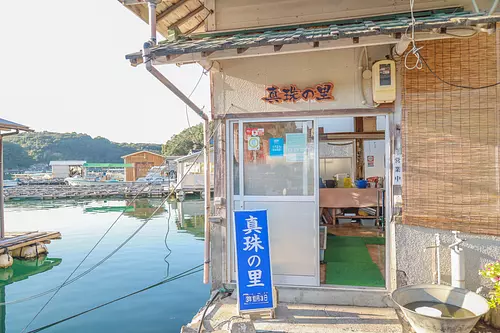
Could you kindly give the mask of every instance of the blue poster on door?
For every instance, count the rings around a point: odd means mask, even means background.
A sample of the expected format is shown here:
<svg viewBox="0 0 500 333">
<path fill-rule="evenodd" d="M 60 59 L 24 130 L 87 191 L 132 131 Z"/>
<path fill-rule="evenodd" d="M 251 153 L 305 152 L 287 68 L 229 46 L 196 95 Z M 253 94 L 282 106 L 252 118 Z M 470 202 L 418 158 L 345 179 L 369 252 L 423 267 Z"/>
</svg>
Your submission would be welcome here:
<svg viewBox="0 0 500 333">
<path fill-rule="evenodd" d="M 270 138 L 269 141 L 270 150 L 270 154 L 268 154 L 272 157 L 282 157 L 284 154 L 284 139 L 282 138 Z"/>
<path fill-rule="evenodd" d="M 234 211 L 235 231 L 235 243 L 237 263 L 237 282 L 239 311 L 249 311 L 273 309 L 273 291 L 271 265 L 269 236 L 267 214 L 267 210 L 258 210 L 254 211 Z"/>
</svg>

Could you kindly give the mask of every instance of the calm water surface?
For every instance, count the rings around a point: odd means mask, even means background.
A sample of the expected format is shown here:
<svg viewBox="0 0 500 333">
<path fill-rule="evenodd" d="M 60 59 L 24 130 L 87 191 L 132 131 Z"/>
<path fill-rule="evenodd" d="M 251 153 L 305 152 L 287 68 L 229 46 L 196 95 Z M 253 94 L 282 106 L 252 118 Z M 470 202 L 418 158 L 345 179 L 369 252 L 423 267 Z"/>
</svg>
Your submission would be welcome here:
<svg viewBox="0 0 500 333">
<path fill-rule="evenodd" d="M 158 282 L 167 276 L 176 275 L 203 262 L 203 202 L 189 202 L 165 204 L 155 216 L 128 244 L 102 265 L 76 282 L 62 288 L 27 331 L 37 328 Z M 12 269 L 0 272 L 0 289 L 4 289 L 6 303 L 51 289 L 64 281 L 115 219 L 120 215 L 120 211 L 127 205 L 126 201 L 103 201 L 67 201 L 7 203 L 5 214 L 7 231 L 61 231 L 63 238 L 48 245 L 49 253 L 43 267 L 54 266 L 46 271 L 35 274 L 37 270 L 35 263 L 17 262 Z M 136 295 L 50 328 L 47 332 L 179 332 L 182 325 L 188 322 L 209 297 L 209 287 L 202 284 L 202 273 L 197 273 Z M 143 200 L 137 202 L 130 208 L 76 273 L 77 275 L 95 264 L 112 251 L 139 227 L 161 202 L 160 200 Z M 9 304 L 0 314 L 0 332 L 20 332 L 51 295 L 18 304 Z M 165 234 L 169 230 L 167 243 L 172 253 L 165 259 L 169 252 L 164 242 Z M 29 278 L 10 283 L 30 274 Z M 30 264 L 36 267 L 25 267 Z"/>
</svg>

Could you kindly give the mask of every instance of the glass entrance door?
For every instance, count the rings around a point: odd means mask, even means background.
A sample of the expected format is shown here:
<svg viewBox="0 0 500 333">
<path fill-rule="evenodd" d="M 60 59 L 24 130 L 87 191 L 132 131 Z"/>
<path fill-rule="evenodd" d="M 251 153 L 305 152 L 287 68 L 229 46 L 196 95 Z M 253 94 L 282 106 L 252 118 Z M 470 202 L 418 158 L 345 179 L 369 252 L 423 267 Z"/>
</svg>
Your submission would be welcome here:
<svg viewBox="0 0 500 333">
<path fill-rule="evenodd" d="M 288 285 L 319 285 L 319 234 L 317 201 L 318 179 L 316 160 L 317 144 L 313 120 L 303 120 L 297 121 L 280 120 L 252 122 L 242 121 L 233 124 L 230 139 L 230 150 L 229 159 L 231 189 L 233 193 L 232 210 L 268 209 L 273 276 L 275 284 Z"/>
</svg>

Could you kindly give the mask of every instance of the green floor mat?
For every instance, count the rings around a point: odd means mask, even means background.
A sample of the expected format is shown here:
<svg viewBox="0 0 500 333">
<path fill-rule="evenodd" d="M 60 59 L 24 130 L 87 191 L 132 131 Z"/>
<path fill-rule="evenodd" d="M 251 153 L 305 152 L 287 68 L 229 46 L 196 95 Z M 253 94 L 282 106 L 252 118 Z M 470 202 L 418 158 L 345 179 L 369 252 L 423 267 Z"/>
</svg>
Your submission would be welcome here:
<svg viewBox="0 0 500 333">
<path fill-rule="evenodd" d="M 385 239 L 380 237 L 329 236 L 327 239 L 327 246 L 323 260 L 327 263 L 326 274 L 326 284 L 374 287 L 384 287 L 385 283 L 381 273 L 378 267 L 372 260 L 368 251 L 367 244 L 385 244 Z"/>
<path fill-rule="evenodd" d="M 336 236 L 334 237 L 328 237 L 327 242 L 327 247 L 325 252 L 324 261 L 327 262 L 354 262 L 371 263 L 372 261 L 365 244 L 360 237 L 352 237 Z"/>
<path fill-rule="evenodd" d="M 375 287 L 385 287 L 385 282 L 377 266 L 373 262 L 369 263 L 351 263 L 337 262 L 328 262 L 326 272 L 326 284 L 341 285 Z"/>
</svg>

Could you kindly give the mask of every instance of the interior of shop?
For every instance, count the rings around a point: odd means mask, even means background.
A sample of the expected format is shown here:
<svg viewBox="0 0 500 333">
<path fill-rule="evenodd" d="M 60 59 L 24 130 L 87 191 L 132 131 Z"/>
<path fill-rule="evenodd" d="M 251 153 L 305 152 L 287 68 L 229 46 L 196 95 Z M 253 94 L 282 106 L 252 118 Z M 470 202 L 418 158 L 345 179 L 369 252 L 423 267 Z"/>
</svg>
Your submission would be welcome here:
<svg viewBox="0 0 500 333">
<path fill-rule="evenodd" d="M 350 117 L 323 119 L 318 120 L 319 152 L 319 211 L 321 260 L 320 269 L 320 284 L 374 287 L 385 287 L 385 237 L 383 200 L 384 196 L 385 156 L 385 116 L 377 117 Z"/>
<path fill-rule="evenodd" d="M 234 185 L 232 192 L 234 209 L 267 209 L 270 222 L 273 274 L 276 284 L 306 285 L 328 285 L 374 287 L 385 287 L 384 189 L 385 165 L 385 116 L 343 117 L 318 118 L 314 120 L 240 121 L 232 124 L 230 146 L 232 166 L 230 170 Z"/>
</svg>

